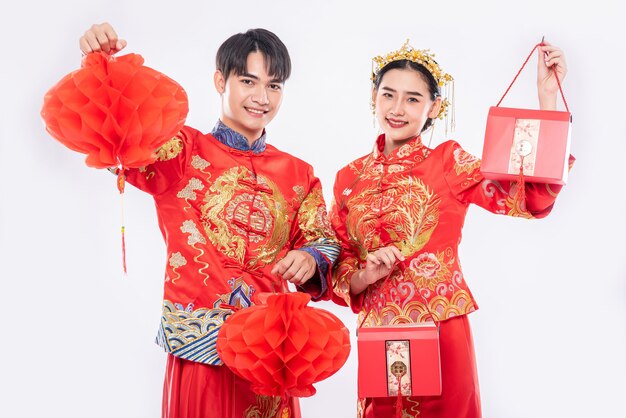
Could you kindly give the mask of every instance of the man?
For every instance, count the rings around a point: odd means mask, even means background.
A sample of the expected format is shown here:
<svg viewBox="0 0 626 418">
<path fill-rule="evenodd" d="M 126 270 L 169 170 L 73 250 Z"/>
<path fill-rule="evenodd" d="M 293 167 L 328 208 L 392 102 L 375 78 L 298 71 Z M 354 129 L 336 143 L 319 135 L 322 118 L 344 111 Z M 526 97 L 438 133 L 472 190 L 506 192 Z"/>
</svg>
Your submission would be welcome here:
<svg viewBox="0 0 626 418">
<path fill-rule="evenodd" d="M 332 265 L 340 250 L 328 221 L 320 183 L 310 165 L 265 143 L 265 127 L 275 116 L 281 106 L 284 84 L 290 75 L 291 63 L 287 49 L 277 36 L 265 29 L 256 29 L 231 36 L 221 45 L 216 56 L 215 86 L 221 98 L 221 116 L 211 134 L 203 134 L 188 126 L 157 151 L 158 161 L 143 169 L 129 170 L 126 181 L 154 196 L 160 227 L 168 250 L 164 295 L 163 314 L 157 342 L 168 354 L 163 400 L 163 418 L 241 417 L 299 417 L 297 398 L 284 403 L 281 399 L 254 395 L 247 382 L 235 376 L 219 359 L 215 346 L 217 334 L 225 319 L 236 310 L 248 307 L 255 292 L 288 291 L 286 280 L 312 295 L 313 300 L 328 299 Z M 84 54 L 101 51 L 115 54 L 126 46 L 108 23 L 91 26 L 79 41 Z"/>
</svg>

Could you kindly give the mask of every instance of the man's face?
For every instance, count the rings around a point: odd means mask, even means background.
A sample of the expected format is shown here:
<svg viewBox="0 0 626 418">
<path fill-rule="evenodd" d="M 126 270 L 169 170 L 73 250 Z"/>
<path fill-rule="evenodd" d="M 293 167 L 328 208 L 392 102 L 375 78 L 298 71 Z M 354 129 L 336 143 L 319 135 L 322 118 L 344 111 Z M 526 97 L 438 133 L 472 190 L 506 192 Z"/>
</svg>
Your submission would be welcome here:
<svg viewBox="0 0 626 418">
<path fill-rule="evenodd" d="M 268 74 L 265 59 L 261 52 L 251 52 L 247 58 L 247 68 L 244 74 L 237 75 L 233 73 L 226 80 L 220 71 L 216 71 L 214 78 L 216 89 L 220 93 L 222 101 L 221 112 L 221 120 L 229 127 L 245 136 L 250 144 L 261 136 L 264 128 L 273 119 L 281 105 L 283 94 L 283 82 L 274 78 Z"/>
</svg>

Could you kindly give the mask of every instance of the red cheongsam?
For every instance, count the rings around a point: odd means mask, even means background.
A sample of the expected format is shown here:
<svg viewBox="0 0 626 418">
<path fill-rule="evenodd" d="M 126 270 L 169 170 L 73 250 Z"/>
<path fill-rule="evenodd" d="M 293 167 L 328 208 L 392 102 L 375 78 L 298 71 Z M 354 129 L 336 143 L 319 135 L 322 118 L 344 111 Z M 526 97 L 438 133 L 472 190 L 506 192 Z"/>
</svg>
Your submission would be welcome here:
<svg viewBox="0 0 626 418">
<path fill-rule="evenodd" d="M 480 403 L 471 331 L 465 315 L 477 309 L 477 305 L 466 283 L 459 263 L 458 250 L 463 225 L 469 204 L 476 204 L 494 213 L 529 218 L 543 218 L 550 212 L 561 187 L 542 184 L 525 184 L 526 201 L 515 205 L 516 183 L 485 180 L 480 172 L 480 160 L 463 150 L 457 142 L 448 141 L 431 150 L 422 144 L 419 137 L 384 155 L 385 136 L 381 135 L 377 140 L 373 152 L 352 162 L 338 172 L 335 183 L 331 219 L 342 248 L 333 279 L 334 291 L 333 299 L 338 303 L 349 306 L 359 315 L 359 324 L 369 311 L 363 326 L 398 324 L 430 321 L 433 317 L 441 321 L 440 338 L 443 390 L 441 397 L 421 398 L 404 398 L 404 417 L 480 417 Z M 367 254 L 381 247 L 395 245 L 407 259 L 398 264 L 387 279 L 376 282 L 359 295 L 350 294 L 350 280 L 354 272 L 364 267 Z M 359 417 L 395 417 L 394 398 L 359 399 Z"/>
</svg>

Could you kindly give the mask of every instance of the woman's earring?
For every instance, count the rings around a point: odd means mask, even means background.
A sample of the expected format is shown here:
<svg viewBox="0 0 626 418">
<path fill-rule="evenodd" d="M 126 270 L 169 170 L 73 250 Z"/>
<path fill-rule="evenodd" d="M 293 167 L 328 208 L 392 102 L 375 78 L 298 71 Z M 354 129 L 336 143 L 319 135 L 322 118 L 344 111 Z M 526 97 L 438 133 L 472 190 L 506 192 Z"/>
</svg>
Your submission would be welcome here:
<svg viewBox="0 0 626 418">
<path fill-rule="evenodd" d="M 376 125 L 376 115 L 375 106 L 375 102 L 372 100 L 370 104 L 371 111 L 372 113 L 373 126 L 375 129 Z"/>
</svg>

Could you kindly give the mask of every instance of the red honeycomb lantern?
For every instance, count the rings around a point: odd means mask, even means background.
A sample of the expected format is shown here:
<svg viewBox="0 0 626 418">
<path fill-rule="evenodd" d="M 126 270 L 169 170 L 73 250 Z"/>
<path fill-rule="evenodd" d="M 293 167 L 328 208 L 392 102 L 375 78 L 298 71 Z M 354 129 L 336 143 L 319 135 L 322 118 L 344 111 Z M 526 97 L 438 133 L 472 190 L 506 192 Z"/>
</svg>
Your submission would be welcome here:
<svg viewBox="0 0 626 418">
<path fill-rule="evenodd" d="M 91 167 L 100 168 L 119 167 L 121 172 L 127 168 L 139 168 L 156 161 L 156 150 L 179 132 L 183 125 L 188 112 L 188 102 L 186 92 L 176 82 L 158 71 L 143 65 L 144 60 L 139 54 L 129 54 L 117 57 L 103 53 L 91 53 L 84 57 L 81 68 L 65 76 L 45 95 L 41 115 L 50 134 L 70 149 L 86 154 L 86 164 Z"/>
<path fill-rule="evenodd" d="M 119 168 L 117 185 L 120 193 L 124 192 L 124 171 L 128 168 L 140 168 L 152 163 L 157 159 L 156 151 L 166 142 L 173 138 L 182 128 L 188 112 L 188 100 L 184 89 L 172 79 L 153 69 L 143 65 L 144 60 L 139 54 L 129 54 L 117 57 L 104 53 L 90 53 L 83 59 L 81 68 L 65 76 L 46 93 L 41 113 L 48 133 L 67 147 L 75 151 L 86 154 L 86 165 L 97 168 Z M 124 273 L 126 268 L 124 226 L 121 227 Z"/>
<path fill-rule="evenodd" d="M 334 315 L 322 309 L 306 306 L 311 297 L 306 293 L 264 294 L 265 303 L 240 310 L 227 319 L 218 333 L 217 344 L 218 353 L 223 362 L 236 374 L 252 383 L 252 390 L 261 395 L 311 397 L 316 391 L 313 384 L 329 377 L 339 370 L 346 361 L 350 351 L 349 332 L 342 322 Z"/>
</svg>

